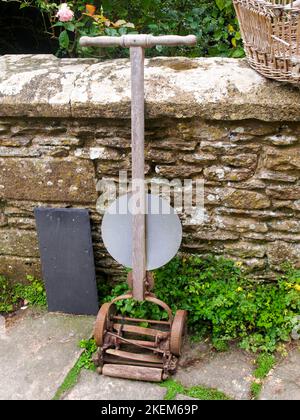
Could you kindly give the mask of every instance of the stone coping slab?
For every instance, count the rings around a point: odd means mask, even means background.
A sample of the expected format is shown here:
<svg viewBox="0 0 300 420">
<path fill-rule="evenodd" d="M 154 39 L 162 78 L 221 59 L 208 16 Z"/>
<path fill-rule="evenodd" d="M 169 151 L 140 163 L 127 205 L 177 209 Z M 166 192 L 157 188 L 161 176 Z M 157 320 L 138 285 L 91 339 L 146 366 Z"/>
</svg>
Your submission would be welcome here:
<svg viewBox="0 0 300 420">
<path fill-rule="evenodd" d="M 183 57 L 168 58 L 161 57 L 145 60 L 145 85 L 146 113 L 148 118 L 170 117 L 183 118 L 198 117 L 219 120 L 230 120 L 254 118 L 267 121 L 300 121 L 300 90 L 296 87 L 266 79 L 250 68 L 245 59 L 215 58 L 199 58 L 191 59 Z M 0 58 L 0 116 L 115 118 L 130 118 L 130 64 L 128 59 L 119 59 L 103 61 L 92 59 L 59 59 L 52 55 L 5 55 Z"/>
</svg>

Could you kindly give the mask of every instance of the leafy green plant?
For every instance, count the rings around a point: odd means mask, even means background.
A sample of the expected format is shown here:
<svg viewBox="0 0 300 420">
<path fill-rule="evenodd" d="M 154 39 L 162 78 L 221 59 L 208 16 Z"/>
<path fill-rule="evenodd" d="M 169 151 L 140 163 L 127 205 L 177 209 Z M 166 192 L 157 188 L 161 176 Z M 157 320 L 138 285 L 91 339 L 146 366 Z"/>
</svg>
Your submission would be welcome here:
<svg viewBox="0 0 300 420">
<path fill-rule="evenodd" d="M 188 321 L 191 333 L 197 335 L 203 334 L 204 327 L 211 335 L 212 341 L 218 349 L 226 350 L 226 343 L 232 340 L 238 340 L 241 348 L 253 351 L 274 352 L 278 344 L 283 341 L 289 341 L 295 318 L 300 312 L 300 271 L 290 269 L 274 283 L 261 283 L 253 281 L 245 276 L 238 265 L 231 260 L 213 257 L 201 258 L 196 255 L 182 258 L 175 258 L 168 264 L 155 272 L 155 292 L 157 297 L 168 303 L 174 312 L 178 309 L 186 309 L 189 313 Z M 140 304 L 132 300 L 118 302 L 119 310 L 125 314 L 130 314 L 135 317 L 156 319 L 167 317 L 159 308 L 144 302 Z M 108 300 L 127 290 L 127 284 L 122 284 L 114 288 Z"/>
<path fill-rule="evenodd" d="M 15 284 L 10 283 L 4 276 L 0 276 L 0 312 L 7 313 L 11 312 L 17 308 L 25 302 L 27 304 L 33 306 L 46 307 L 47 303 L 46 294 L 43 282 L 40 280 L 36 279 L 32 276 L 27 276 L 27 284 L 23 284 L 19 283 Z"/>
<path fill-rule="evenodd" d="M 97 347 L 96 343 L 94 339 L 91 339 L 87 340 L 81 340 L 79 346 L 80 348 L 84 349 L 84 350 L 79 360 L 78 359 L 78 364 L 79 368 L 84 368 L 88 370 L 95 370 L 95 366 L 92 360 L 92 355 L 97 351 Z"/>
<path fill-rule="evenodd" d="M 155 35 L 168 34 L 186 35 L 191 33 L 196 35 L 199 43 L 193 48 L 178 47 L 172 48 L 158 46 L 153 49 L 148 49 L 147 54 L 151 56 L 162 55 L 216 56 L 242 57 L 244 54 L 239 27 L 231 0 L 204 0 L 200 2 L 196 0 L 133 0 L 129 2 L 121 0 L 84 1 L 68 2 L 67 5 L 74 15 L 69 20 L 65 21 L 57 17 L 59 2 L 50 0 L 20 0 L 21 7 L 35 7 L 41 12 L 45 19 L 50 22 L 50 29 L 45 24 L 45 30 L 52 39 L 57 39 L 59 43 L 58 56 L 94 56 L 99 57 L 99 49 L 80 47 L 78 41 L 80 36 L 119 35 L 134 31 L 141 33 L 151 33 Z M 120 49 L 106 49 L 100 53 L 102 57 L 117 57 L 127 55 L 128 51 Z"/>
<path fill-rule="evenodd" d="M 22 299 L 30 305 L 34 306 L 45 307 L 47 306 L 47 301 L 45 289 L 44 285 L 42 281 L 38 279 L 36 279 L 32 276 L 27 276 L 28 284 L 16 284 L 13 291 L 14 295 L 14 299 L 17 300 Z"/>
<path fill-rule="evenodd" d="M 56 52 L 57 56 L 62 57 L 67 56 L 71 57 L 80 56 L 99 57 L 99 49 L 88 47 L 81 47 L 79 43 L 80 36 L 95 36 L 106 35 L 117 36 L 125 34 L 135 28 L 133 24 L 122 19 L 117 18 L 115 21 L 110 20 L 104 13 L 102 5 L 98 8 L 92 4 L 90 4 L 85 1 L 67 2 L 63 2 L 44 0 L 20 0 L 20 8 L 30 7 L 34 7 L 40 11 L 44 18 L 45 26 L 45 31 L 50 38 L 58 41 L 59 48 Z M 50 27 L 47 26 L 46 21 L 50 22 Z"/>
</svg>

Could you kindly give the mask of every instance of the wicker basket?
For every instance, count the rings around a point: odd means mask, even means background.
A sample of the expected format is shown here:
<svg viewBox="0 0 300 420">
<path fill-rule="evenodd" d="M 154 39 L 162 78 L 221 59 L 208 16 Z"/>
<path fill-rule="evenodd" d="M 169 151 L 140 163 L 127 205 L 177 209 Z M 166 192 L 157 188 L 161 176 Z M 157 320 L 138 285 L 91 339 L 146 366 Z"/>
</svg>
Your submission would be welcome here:
<svg viewBox="0 0 300 420">
<path fill-rule="evenodd" d="M 244 46 L 249 63 L 253 68 L 265 76 L 279 81 L 288 82 L 300 85 L 300 0 L 293 1 L 289 0 L 233 0 L 234 5 L 240 25 Z"/>
</svg>

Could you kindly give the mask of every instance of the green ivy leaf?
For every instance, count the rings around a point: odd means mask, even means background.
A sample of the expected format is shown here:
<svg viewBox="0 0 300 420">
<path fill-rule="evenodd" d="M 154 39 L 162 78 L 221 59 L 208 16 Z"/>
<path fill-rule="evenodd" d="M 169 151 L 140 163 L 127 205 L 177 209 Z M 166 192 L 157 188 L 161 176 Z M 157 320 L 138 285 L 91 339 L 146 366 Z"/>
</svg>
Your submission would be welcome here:
<svg viewBox="0 0 300 420">
<path fill-rule="evenodd" d="M 222 10 L 224 9 L 226 5 L 226 1 L 224 0 L 215 0 L 218 8 L 220 9 L 218 10 Z"/>
</svg>

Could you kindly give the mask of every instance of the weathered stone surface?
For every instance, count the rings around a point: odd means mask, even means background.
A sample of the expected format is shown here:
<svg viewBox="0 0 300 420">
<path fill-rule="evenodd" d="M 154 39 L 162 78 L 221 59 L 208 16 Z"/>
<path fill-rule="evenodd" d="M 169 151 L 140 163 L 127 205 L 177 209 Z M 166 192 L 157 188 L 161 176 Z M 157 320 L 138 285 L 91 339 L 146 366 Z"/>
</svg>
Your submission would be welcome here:
<svg viewBox="0 0 300 420">
<path fill-rule="evenodd" d="M 251 208 L 252 209 L 262 209 L 270 207 L 271 203 L 269 199 L 263 194 L 252 191 L 243 190 L 239 190 L 229 189 L 225 194 L 224 201 L 225 205 L 235 208 L 247 209 Z"/>
<path fill-rule="evenodd" d="M 200 150 L 209 153 L 218 153 L 223 155 L 226 154 L 230 155 L 236 153 L 236 154 L 253 153 L 259 152 L 262 146 L 259 144 L 248 144 L 238 145 L 233 143 L 230 139 L 215 142 L 205 141 L 201 141 L 200 146 Z"/>
<path fill-rule="evenodd" d="M 236 167 L 243 167 L 248 168 L 255 167 L 257 159 L 257 155 L 248 153 L 246 154 L 242 154 L 232 155 L 222 156 L 220 161 L 226 165 L 230 165 Z"/>
<path fill-rule="evenodd" d="M 269 147 L 265 149 L 264 158 L 264 164 L 265 168 L 272 170 L 286 171 L 287 170 L 300 170 L 300 148 L 293 147 L 281 149 Z"/>
<path fill-rule="evenodd" d="M 278 185 L 270 185 L 266 190 L 267 195 L 268 195 L 273 198 L 284 200 L 300 200 L 300 186 L 296 185 L 292 186 Z"/>
<path fill-rule="evenodd" d="M 194 163 L 205 166 L 217 160 L 217 156 L 212 154 L 204 153 L 194 153 L 192 154 L 187 154 L 183 156 L 183 161 L 191 163 Z"/>
<path fill-rule="evenodd" d="M 243 272 L 247 274 L 249 273 L 253 276 L 254 276 L 254 272 L 260 272 L 266 271 L 267 262 L 266 259 L 260 258 L 248 258 L 243 260 L 239 259 L 239 262 L 243 263 L 242 264 Z M 266 275 L 265 279 L 268 279 L 268 276 Z"/>
<path fill-rule="evenodd" d="M 0 157 L 38 157 L 42 154 L 41 153 L 39 149 L 32 149 L 20 147 L 0 147 Z"/>
<path fill-rule="evenodd" d="M 172 179 L 172 178 L 183 177 L 188 177 L 196 174 L 200 174 L 202 172 L 202 168 L 200 165 L 200 167 L 196 165 L 178 165 L 174 166 L 168 165 L 156 165 L 155 170 L 156 174 Z"/>
<path fill-rule="evenodd" d="M 288 261 L 294 264 L 298 267 L 300 266 L 300 245 L 296 243 L 294 244 L 287 243 L 283 241 L 276 241 L 267 245 L 267 255 L 269 263 L 271 268 L 277 270 L 281 268 L 282 264 Z"/>
<path fill-rule="evenodd" d="M 235 233 L 223 231 L 221 230 L 213 231 L 209 231 L 203 230 L 202 232 L 200 228 L 199 232 L 193 234 L 193 238 L 195 239 L 207 241 L 220 241 L 235 240 L 239 238 L 239 235 Z M 186 240 L 185 238 L 184 236 L 184 240 Z"/>
<path fill-rule="evenodd" d="M 197 144 L 197 141 L 193 140 L 190 139 L 186 141 L 176 137 L 172 138 L 171 136 L 171 138 L 161 139 L 153 139 L 155 140 L 149 142 L 149 146 L 152 148 L 157 149 L 169 149 L 179 151 L 190 151 L 194 150 Z"/>
<path fill-rule="evenodd" d="M 262 400 L 300 400 L 300 350 L 299 346 L 296 346 L 283 361 L 270 372 L 264 383 L 259 399 Z"/>
<path fill-rule="evenodd" d="M 183 57 L 173 58 L 161 58 L 146 60 L 145 73 L 145 83 L 147 110 L 148 115 L 152 117 L 163 116 L 189 117 L 200 115 L 204 118 L 215 119 L 229 119 L 234 120 L 252 118 L 269 121 L 285 121 L 299 120 L 300 94 L 297 89 L 265 79 L 249 67 L 245 60 L 222 58 L 206 58 L 188 59 Z M 0 82 L 1 106 L 1 115 L 25 115 L 93 117 L 128 117 L 130 98 L 130 69 L 128 60 L 119 60 L 107 61 L 58 59 L 50 55 L 20 56 L 1 56 L 0 66 L 1 76 Z"/>
<path fill-rule="evenodd" d="M 83 140 L 79 138 L 75 137 L 67 136 L 58 136 L 54 137 L 48 136 L 37 136 L 33 138 L 32 143 L 33 145 L 37 144 L 37 145 L 58 146 L 78 146 L 83 144 Z"/>
<path fill-rule="evenodd" d="M 265 138 L 265 140 L 276 146 L 288 146 L 293 145 L 299 142 L 299 137 L 293 135 L 275 134 L 277 135 L 270 136 Z"/>
<path fill-rule="evenodd" d="M 75 82 L 80 73 L 86 70 L 94 60 L 83 60 L 77 61 L 65 59 L 60 60 L 52 55 L 44 55 L 6 55 L 1 57 L 0 62 L 0 116 L 7 115 L 12 116 L 29 115 L 34 117 L 39 116 L 51 116 L 56 117 L 67 116 L 71 116 L 70 100 L 74 87 Z"/>
<path fill-rule="evenodd" d="M 280 172 L 263 170 L 256 174 L 256 178 L 257 177 L 264 180 L 275 181 L 279 181 L 293 183 L 296 181 L 297 181 L 298 177 L 296 175 L 292 175 L 282 172 Z"/>
<path fill-rule="evenodd" d="M 225 250 L 228 255 L 237 256 L 243 259 L 246 258 L 257 257 L 261 258 L 265 256 L 265 251 L 264 247 L 255 244 L 250 242 L 245 242 L 241 241 L 237 243 L 235 243 L 225 244 Z"/>
<path fill-rule="evenodd" d="M 245 217 L 243 218 L 234 217 L 218 216 L 215 222 L 219 227 L 226 230 L 230 230 L 239 232 L 243 232 L 252 231 L 264 233 L 268 231 L 268 227 L 266 223 L 262 222 L 258 222 L 257 220 Z"/>
<path fill-rule="evenodd" d="M 273 221 L 268 224 L 270 227 L 272 229 L 276 231 L 289 232 L 296 233 L 300 232 L 300 222 L 299 220 L 295 220 L 287 219 L 285 220 L 279 220 Z"/>
<path fill-rule="evenodd" d="M 74 160 L 62 160 L 22 159 L 13 159 L 0 159 L 0 197 L 4 197 L 8 199 L 33 200 L 58 201 L 68 201 L 80 203 L 90 203 L 96 201 L 96 190 L 94 176 L 94 169 L 91 162 Z"/>
<path fill-rule="evenodd" d="M 166 389 L 156 384 L 145 382 L 134 381 L 109 377 L 103 375 L 99 375 L 95 372 L 84 370 L 80 374 L 79 380 L 75 387 L 68 392 L 63 399 L 66 400 L 113 400 L 163 400 L 166 390 Z"/>
<path fill-rule="evenodd" d="M 211 167 L 204 169 L 204 175 L 208 180 L 227 181 L 242 181 L 248 179 L 253 173 L 253 171 L 245 168 L 233 168 L 225 166 L 211 166 Z"/>
<path fill-rule="evenodd" d="M 26 282 L 26 276 L 29 275 L 33 276 L 36 278 L 42 278 L 41 269 L 40 259 L 32 256 L 26 258 L 20 257 L 15 257 L 8 255 L 4 256 L 0 255 L 0 275 L 3 275 L 13 283 L 18 282 Z"/>
<path fill-rule="evenodd" d="M 187 396 L 182 394 L 177 394 L 175 398 L 175 400 L 190 401 L 197 401 L 197 399 L 192 397 Z"/>
<path fill-rule="evenodd" d="M 124 154 L 122 155 L 119 151 L 112 148 L 104 147 L 96 146 L 98 147 L 82 148 L 77 148 L 74 152 L 74 156 L 77 158 L 82 158 L 90 160 L 96 160 L 98 161 L 107 160 L 119 161 L 127 156 Z"/>
<path fill-rule="evenodd" d="M 158 162 L 168 163 L 172 163 L 176 162 L 176 155 L 173 153 L 169 151 L 157 150 L 151 149 L 145 152 L 145 159 L 149 161 L 155 162 L 160 161 Z"/>
<path fill-rule="evenodd" d="M 0 232 L 1 241 L 0 242 L 0 255 L 7 255 L 23 257 L 38 257 L 39 255 L 37 239 L 37 235 L 35 231 L 31 231 L 14 229 L 1 229 Z"/>
<path fill-rule="evenodd" d="M 82 350 L 78 345 L 80 340 L 89 338 L 92 332 L 94 317 L 78 316 L 55 314 L 27 310 L 24 319 L 20 319 L 10 327 L 6 328 L 0 336 L 0 400 L 51 400 L 67 374 L 74 365 Z"/>
<path fill-rule="evenodd" d="M 2 212 L 0 212 L 0 227 L 6 226 L 8 222 L 6 215 Z"/>
<path fill-rule="evenodd" d="M 34 230 L 36 227 L 35 219 L 32 217 L 8 217 L 8 223 L 10 227 L 20 229 L 25 229 Z"/>
<path fill-rule="evenodd" d="M 9 146 L 14 147 L 27 146 L 31 141 L 31 137 L 27 137 L 23 136 L 25 137 L 1 137 L 1 140 L 0 145 L 3 146 Z"/>
<path fill-rule="evenodd" d="M 253 366 L 253 358 L 251 355 L 236 349 L 231 349 L 231 351 L 223 353 L 210 353 L 210 356 L 191 366 L 186 368 L 180 369 L 176 375 L 176 379 L 180 381 L 185 386 L 191 387 L 189 386 L 201 385 L 217 389 L 224 392 L 227 395 L 233 398 L 245 400 L 249 398 L 251 381 L 253 380 L 252 374 Z"/>
<path fill-rule="evenodd" d="M 274 209 L 286 209 L 284 208 L 291 210 L 300 211 L 300 200 L 291 201 L 285 200 L 280 200 L 272 199 L 272 205 Z"/>
</svg>

